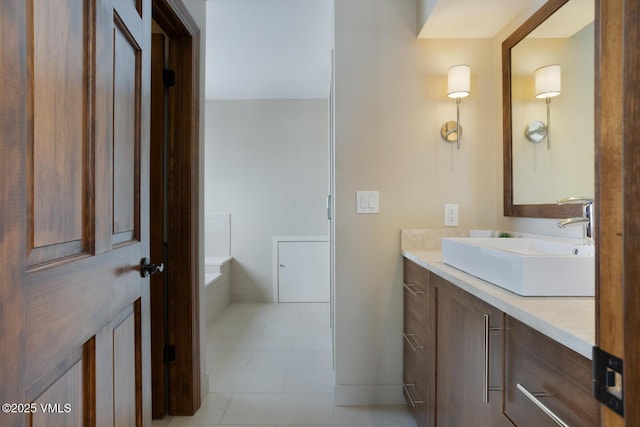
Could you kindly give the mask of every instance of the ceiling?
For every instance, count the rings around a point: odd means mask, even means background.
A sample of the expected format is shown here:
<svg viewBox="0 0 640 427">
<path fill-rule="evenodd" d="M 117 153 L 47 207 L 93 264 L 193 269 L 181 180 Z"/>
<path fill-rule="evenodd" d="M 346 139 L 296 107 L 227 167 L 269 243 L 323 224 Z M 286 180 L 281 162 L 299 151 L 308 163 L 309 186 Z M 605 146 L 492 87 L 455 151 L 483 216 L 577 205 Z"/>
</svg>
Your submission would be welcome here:
<svg viewBox="0 0 640 427">
<path fill-rule="evenodd" d="M 206 0 L 206 98 L 223 100 L 246 99 L 293 99 L 328 98 L 331 63 L 330 54 L 333 44 L 333 5 L 335 0 Z M 544 3 L 544 0 L 427 0 L 433 5 L 433 9 L 419 36 L 426 38 L 492 38 L 523 11 Z"/>
<path fill-rule="evenodd" d="M 419 35 L 420 38 L 493 38 L 509 22 L 527 7 L 531 6 L 534 0 L 436 0 L 435 5 Z"/>
</svg>

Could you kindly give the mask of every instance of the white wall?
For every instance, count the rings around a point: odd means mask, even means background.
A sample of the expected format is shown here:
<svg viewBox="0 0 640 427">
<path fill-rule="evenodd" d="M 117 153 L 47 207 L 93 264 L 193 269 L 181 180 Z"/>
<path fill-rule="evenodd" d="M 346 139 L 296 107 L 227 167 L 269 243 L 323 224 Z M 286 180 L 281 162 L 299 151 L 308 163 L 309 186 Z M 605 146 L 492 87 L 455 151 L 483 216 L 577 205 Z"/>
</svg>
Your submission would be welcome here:
<svg viewBox="0 0 640 427">
<path fill-rule="evenodd" d="M 207 101 L 206 105 L 205 192 L 205 210 L 206 214 L 231 213 L 232 302 L 272 302 L 272 237 L 276 235 L 327 235 L 326 200 L 328 189 L 328 100 L 250 100 L 246 101 Z"/>
<path fill-rule="evenodd" d="M 402 263 L 399 244 L 400 228 L 436 228 L 442 226 L 444 203 L 460 204 L 460 228 L 495 228 L 498 202 L 496 188 L 501 134 L 496 124 L 500 110 L 494 109 L 501 91 L 496 85 L 492 40 L 416 40 L 416 0 L 351 0 L 336 2 L 335 114 L 336 118 L 336 311 L 335 316 L 336 404 L 373 403 L 401 403 L 402 347 Z M 462 102 L 464 135 L 460 152 L 440 138 L 439 129 L 446 120 L 455 120 L 455 102 L 446 97 L 447 68 L 458 63 L 470 64 L 472 70 L 471 95 Z M 355 194 L 357 190 L 380 190 L 380 215 L 355 215 Z"/>
<path fill-rule="evenodd" d="M 205 0 L 182 0 L 200 29 L 200 83 L 199 106 L 200 110 L 199 125 L 199 152 L 204 153 L 204 115 L 205 63 L 205 52 L 206 30 L 205 26 L 206 8 L 206 4 Z M 208 382 L 206 366 L 206 345 L 204 345 L 206 338 L 206 306 L 204 298 L 201 297 L 199 306 L 200 314 L 200 349 L 201 353 L 200 366 L 202 388 L 201 389 L 203 396 L 208 393 Z M 202 154 L 199 159 L 199 175 L 198 179 L 199 191 L 199 224 L 204 224 L 204 205 L 202 202 L 204 198 L 204 157 Z M 199 255 L 198 282 L 200 285 L 200 296 L 204 295 L 204 265 L 203 261 L 204 249 L 204 228 L 200 226 L 199 233 Z"/>
</svg>

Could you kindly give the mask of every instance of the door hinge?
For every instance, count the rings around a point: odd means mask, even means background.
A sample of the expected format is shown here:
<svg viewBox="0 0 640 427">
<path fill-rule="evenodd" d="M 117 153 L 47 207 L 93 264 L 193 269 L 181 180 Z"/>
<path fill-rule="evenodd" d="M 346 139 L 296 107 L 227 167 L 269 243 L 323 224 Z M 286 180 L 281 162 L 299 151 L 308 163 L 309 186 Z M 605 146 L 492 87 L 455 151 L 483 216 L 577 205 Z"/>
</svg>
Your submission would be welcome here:
<svg viewBox="0 0 640 427">
<path fill-rule="evenodd" d="M 175 86 L 175 71 L 173 70 L 167 69 L 163 69 L 163 73 L 162 77 L 163 85 L 167 87 L 171 87 Z"/>
<path fill-rule="evenodd" d="M 595 398 L 621 416 L 624 416 L 624 401 L 623 378 L 623 360 L 604 351 L 598 347 L 593 347 L 592 361 L 593 381 L 593 393 Z"/>
<path fill-rule="evenodd" d="M 163 360 L 165 363 L 170 362 L 174 362 L 176 359 L 175 345 L 169 345 L 165 347 L 163 351 Z"/>
</svg>

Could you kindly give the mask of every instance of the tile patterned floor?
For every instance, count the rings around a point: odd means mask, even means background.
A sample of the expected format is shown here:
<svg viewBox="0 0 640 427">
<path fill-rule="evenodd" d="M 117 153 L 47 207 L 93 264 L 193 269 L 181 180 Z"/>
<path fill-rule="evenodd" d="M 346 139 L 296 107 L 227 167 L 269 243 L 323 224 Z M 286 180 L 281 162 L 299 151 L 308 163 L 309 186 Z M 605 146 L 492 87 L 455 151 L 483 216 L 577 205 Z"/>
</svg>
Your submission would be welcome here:
<svg viewBox="0 0 640 427">
<path fill-rule="evenodd" d="M 231 304 L 207 328 L 207 368 L 210 378 L 210 392 L 203 401 L 201 409 L 192 417 L 168 417 L 153 422 L 152 427 L 247 426 L 273 426 L 302 427 L 336 425 L 343 426 L 416 427 L 413 417 L 405 406 L 364 406 L 344 407 L 334 406 L 333 377 L 328 304 L 307 303 L 301 304 Z"/>
</svg>

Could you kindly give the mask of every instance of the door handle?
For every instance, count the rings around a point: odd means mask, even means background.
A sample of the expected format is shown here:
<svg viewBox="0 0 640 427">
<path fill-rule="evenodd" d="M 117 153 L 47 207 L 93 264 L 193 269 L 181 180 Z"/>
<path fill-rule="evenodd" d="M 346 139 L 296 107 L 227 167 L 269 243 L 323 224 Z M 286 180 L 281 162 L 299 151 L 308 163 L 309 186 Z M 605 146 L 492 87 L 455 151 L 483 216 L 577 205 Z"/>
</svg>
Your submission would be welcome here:
<svg viewBox="0 0 640 427">
<path fill-rule="evenodd" d="M 147 277 L 158 272 L 162 272 L 164 269 L 164 263 L 156 264 L 151 264 L 148 258 L 142 258 L 140 261 L 140 276 L 143 278 Z"/>
</svg>

